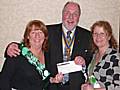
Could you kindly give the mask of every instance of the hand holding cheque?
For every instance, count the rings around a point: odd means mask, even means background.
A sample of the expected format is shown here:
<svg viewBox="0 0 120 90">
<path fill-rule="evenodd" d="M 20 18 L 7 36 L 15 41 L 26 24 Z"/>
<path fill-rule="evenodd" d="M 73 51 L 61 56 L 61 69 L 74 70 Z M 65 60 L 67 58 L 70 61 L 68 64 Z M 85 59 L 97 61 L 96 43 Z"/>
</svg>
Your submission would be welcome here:
<svg viewBox="0 0 120 90">
<path fill-rule="evenodd" d="M 82 71 L 82 66 L 85 65 L 85 61 L 81 56 L 77 56 L 74 61 L 70 61 L 59 63 L 57 64 L 58 72 L 60 73 L 61 72 L 63 74 L 69 73 L 73 72 Z"/>
<path fill-rule="evenodd" d="M 57 64 L 58 72 L 60 73 L 61 72 L 63 74 L 74 72 L 82 70 L 82 65 L 78 65 L 74 63 L 76 62 L 72 61 L 66 61 L 68 62 L 59 63 Z"/>
</svg>

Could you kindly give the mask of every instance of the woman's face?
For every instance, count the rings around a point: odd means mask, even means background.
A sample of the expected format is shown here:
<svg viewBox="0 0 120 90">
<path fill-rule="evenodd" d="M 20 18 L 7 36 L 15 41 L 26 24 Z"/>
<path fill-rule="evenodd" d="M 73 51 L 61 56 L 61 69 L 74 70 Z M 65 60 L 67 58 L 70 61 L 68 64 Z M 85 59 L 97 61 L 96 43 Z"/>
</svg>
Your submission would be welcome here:
<svg viewBox="0 0 120 90">
<path fill-rule="evenodd" d="M 35 27 L 36 26 L 32 26 L 32 29 L 30 33 L 28 39 L 29 37 L 30 46 L 40 46 L 38 47 L 42 46 L 43 43 L 45 39 L 45 35 L 44 34 L 40 29 Z"/>
<path fill-rule="evenodd" d="M 110 37 L 108 36 L 107 31 L 106 33 L 103 29 L 103 27 L 96 26 L 93 31 L 93 35 L 92 33 L 94 44 L 99 48 L 100 48 L 108 46 L 109 44 Z"/>
</svg>

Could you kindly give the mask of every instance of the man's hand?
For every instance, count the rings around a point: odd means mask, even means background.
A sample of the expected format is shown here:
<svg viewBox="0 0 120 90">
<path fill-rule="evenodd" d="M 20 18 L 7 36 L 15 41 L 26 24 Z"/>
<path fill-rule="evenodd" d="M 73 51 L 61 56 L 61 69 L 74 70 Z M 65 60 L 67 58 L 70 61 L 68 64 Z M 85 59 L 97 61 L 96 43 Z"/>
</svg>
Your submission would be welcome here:
<svg viewBox="0 0 120 90">
<path fill-rule="evenodd" d="M 76 56 L 74 60 L 75 64 L 79 65 L 83 65 L 84 67 L 85 63 L 85 59 L 81 56 Z"/>
<path fill-rule="evenodd" d="M 20 49 L 19 49 L 17 44 L 16 43 L 12 43 L 8 46 L 7 51 L 7 55 L 10 55 L 8 56 L 13 57 L 14 56 L 15 57 L 20 54 Z"/>
</svg>

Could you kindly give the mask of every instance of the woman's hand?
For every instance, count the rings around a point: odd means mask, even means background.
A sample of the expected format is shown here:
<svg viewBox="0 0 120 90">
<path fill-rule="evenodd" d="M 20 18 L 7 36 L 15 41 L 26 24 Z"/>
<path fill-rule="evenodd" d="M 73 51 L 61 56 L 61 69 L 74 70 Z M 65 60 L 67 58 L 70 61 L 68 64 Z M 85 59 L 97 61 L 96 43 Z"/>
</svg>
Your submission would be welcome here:
<svg viewBox="0 0 120 90">
<path fill-rule="evenodd" d="M 81 90 L 94 90 L 93 86 L 91 84 L 87 83 L 83 84 L 82 83 Z"/>
<path fill-rule="evenodd" d="M 50 82 L 53 83 L 58 83 L 62 82 L 63 78 L 63 74 L 62 73 L 58 73 L 58 75 L 57 73 L 55 77 L 50 77 Z"/>
</svg>

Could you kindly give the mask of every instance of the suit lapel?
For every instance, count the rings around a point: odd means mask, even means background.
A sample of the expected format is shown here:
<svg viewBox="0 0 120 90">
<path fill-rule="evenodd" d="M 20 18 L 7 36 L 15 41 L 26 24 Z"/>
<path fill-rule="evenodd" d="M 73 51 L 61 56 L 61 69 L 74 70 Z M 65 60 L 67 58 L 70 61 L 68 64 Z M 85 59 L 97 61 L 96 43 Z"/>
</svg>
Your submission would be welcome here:
<svg viewBox="0 0 120 90">
<path fill-rule="evenodd" d="M 58 43 L 55 43 L 57 48 L 56 54 L 57 52 L 58 54 L 58 62 L 63 62 L 63 54 L 62 41 L 62 25 L 60 23 L 60 26 L 57 31 L 56 29 L 57 34 L 56 32 L 57 35 L 56 36 L 56 42 Z"/>
<path fill-rule="evenodd" d="M 77 55 L 77 54 L 79 42 L 79 35 L 78 28 L 76 28 L 75 33 L 75 38 L 74 42 L 73 49 L 71 57 L 71 61 L 72 60 L 75 58 L 73 57 Z"/>
</svg>

